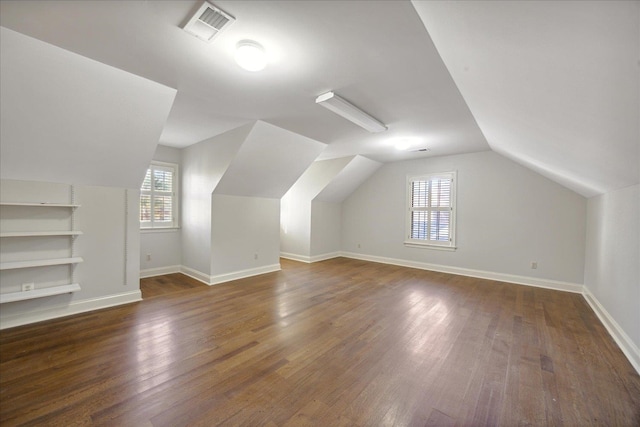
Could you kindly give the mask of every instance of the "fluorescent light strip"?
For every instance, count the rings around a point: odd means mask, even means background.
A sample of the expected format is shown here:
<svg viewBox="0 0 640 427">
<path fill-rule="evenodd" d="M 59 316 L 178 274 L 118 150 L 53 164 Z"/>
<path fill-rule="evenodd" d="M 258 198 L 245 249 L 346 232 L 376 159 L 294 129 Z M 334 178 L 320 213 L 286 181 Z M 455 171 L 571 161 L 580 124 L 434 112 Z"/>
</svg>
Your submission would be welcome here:
<svg viewBox="0 0 640 427">
<path fill-rule="evenodd" d="M 375 133 L 381 132 L 387 130 L 387 126 L 377 120 L 342 98 L 337 95 L 333 92 L 328 92 L 317 97 L 316 102 L 317 103 L 370 132 Z"/>
</svg>

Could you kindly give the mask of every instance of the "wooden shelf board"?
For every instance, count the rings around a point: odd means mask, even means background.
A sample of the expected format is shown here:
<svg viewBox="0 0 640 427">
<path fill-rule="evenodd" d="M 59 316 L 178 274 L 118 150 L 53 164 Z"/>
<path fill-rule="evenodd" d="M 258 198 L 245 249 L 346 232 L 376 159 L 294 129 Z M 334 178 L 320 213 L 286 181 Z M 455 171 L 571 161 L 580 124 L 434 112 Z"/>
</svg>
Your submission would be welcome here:
<svg viewBox="0 0 640 427">
<path fill-rule="evenodd" d="M 5 262 L 0 264 L 0 270 L 4 270 L 25 268 L 47 266 L 62 265 L 69 264 L 73 264 L 83 262 L 83 257 L 71 257 L 69 258 L 49 259 L 35 260 L 23 261 Z"/>
<path fill-rule="evenodd" d="M 76 283 L 57 286 L 32 290 L 28 291 L 15 292 L 0 294 L 0 304 L 3 303 L 25 300 L 50 296 L 79 291 L 81 290 L 80 285 Z"/>
</svg>

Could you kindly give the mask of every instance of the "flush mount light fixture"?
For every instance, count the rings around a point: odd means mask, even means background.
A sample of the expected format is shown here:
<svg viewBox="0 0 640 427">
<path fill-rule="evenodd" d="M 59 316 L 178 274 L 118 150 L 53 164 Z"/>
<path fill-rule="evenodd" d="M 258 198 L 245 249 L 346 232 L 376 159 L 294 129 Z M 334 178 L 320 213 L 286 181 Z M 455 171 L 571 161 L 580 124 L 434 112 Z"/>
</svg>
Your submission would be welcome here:
<svg viewBox="0 0 640 427">
<path fill-rule="evenodd" d="M 423 146 L 423 140 L 420 138 L 404 137 L 391 140 L 390 143 L 396 149 L 400 151 L 415 152 L 426 152 L 431 150 Z"/>
<path fill-rule="evenodd" d="M 328 92 L 321 95 L 316 98 L 316 103 L 328 109 L 370 132 L 375 133 L 381 132 L 387 130 L 386 125 L 369 115 L 344 99 L 340 97 L 333 92 Z"/>
<path fill-rule="evenodd" d="M 401 151 L 408 151 L 420 144 L 421 140 L 417 138 L 413 137 L 399 137 L 401 138 L 396 138 L 390 141 L 394 148 Z"/>
<path fill-rule="evenodd" d="M 399 139 L 394 143 L 394 147 L 398 150 L 404 151 L 409 149 L 412 141 L 408 139 Z"/>
<path fill-rule="evenodd" d="M 259 71 L 264 69 L 267 64 L 267 55 L 261 44 L 251 40 L 243 40 L 238 42 L 236 46 L 235 60 L 239 66 L 248 71 Z"/>
</svg>

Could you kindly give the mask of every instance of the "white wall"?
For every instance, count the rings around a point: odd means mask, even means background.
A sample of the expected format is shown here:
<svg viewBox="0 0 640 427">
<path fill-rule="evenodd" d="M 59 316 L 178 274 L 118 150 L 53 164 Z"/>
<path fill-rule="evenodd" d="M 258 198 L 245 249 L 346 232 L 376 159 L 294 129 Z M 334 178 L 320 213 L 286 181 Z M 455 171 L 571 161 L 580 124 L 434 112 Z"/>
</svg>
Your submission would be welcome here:
<svg viewBox="0 0 640 427">
<path fill-rule="evenodd" d="M 84 262 L 77 264 L 73 270 L 66 266 L 42 267 L 27 269 L 2 271 L 2 292 L 18 290 L 6 288 L 28 282 L 35 282 L 36 288 L 68 283 L 72 280 L 80 284 L 81 291 L 73 293 L 3 304 L 0 316 L 2 328 L 14 326 L 138 300 L 140 299 L 138 254 L 140 250 L 138 221 L 139 191 L 108 187 L 86 186 L 75 185 L 75 203 L 82 205 L 75 210 L 74 221 L 76 229 L 85 233 L 75 238 L 75 256 L 83 256 Z M 70 185 L 27 181 L 2 180 L 2 201 L 71 203 Z M 38 237 L 22 238 L 2 238 L 3 262 L 11 255 L 24 259 L 36 259 L 52 257 L 65 257 L 70 255 L 69 237 L 42 238 Z M 49 229 L 70 226 L 70 211 L 63 208 L 55 208 L 54 216 L 59 216 L 57 225 L 42 223 L 40 219 L 49 217 L 50 213 L 40 210 L 35 213 L 23 210 L 17 214 L 25 226 L 36 228 L 43 225 Z M 6 222 L 12 208 L 2 207 L 2 231 L 12 226 Z M 17 244 L 22 253 L 10 255 Z M 33 214 L 32 219 L 24 219 Z"/>
<path fill-rule="evenodd" d="M 207 282 L 211 272 L 211 196 L 213 191 L 229 166 L 237 151 L 251 129 L 249 124 L 220 135 L 182 149 L 181 219 L 182 255 L 182 265 L 186 268 L 185 272 Z"/>
<path fill-rule="evenodd" d="M 381 168 L 343 203 L 343 251 L 373 256 L 519 276 L 523 276 L 579 284 L 583 284 L 586 211 L 585 198 L 493 152 L 480 152 L 471 154 L 432 158 L 386 164 Z M 453 252 L 407 247 L 403 244 L 405 236 L 406 175 L 457 170 L 457 250 Z M 532 270 L 529 266 L 532 261 L 538 262 L 538 270 Z"/>
<path fill-rule="evenodd" d="M 217 229 L 212 231 L 212 243 L 214 247 L 211 252 L 212 282 L 218 282 L 231 277 L 243 277 L 280 268 L 279 262 L 280 234 L 280 201 L 324 148 L 324 144 L 258 120 L 252 128 L 214 191 L 211 215 L 212 227 Z M 258 254 L 257 260 L 254 245 L 264 248 L 265 254 Z M 245 233 L 244 229 L 251 229 L 254 236 Z M 272 209 L 277 205 L 278 212 L 274 215 Z M 235 196 L 230 198 L 216 196 Z M 234 254 L 230 260 L 229 253 Z"/>
<path fill-rule="evenodd" d="M 341 251 L 341 239 L 342 203 L 337 203 L 314 200 L 311 204 L 310 255 L 311 260 L 320 259 L 331 256 Z"/>
<path fill-rule="evenodd" d="M 290 191 L 281 199 L 280 237 L 280 249 L 284 256 L 295 257 L 302 256 L 307 258 L 310 254 L 310 249 L 311 205 L 310 201 L 298 194 Z"/>
<path fill-rule="evenodd" d="M 636 369 L 640 369 L 640 292 L 640 276 L 639 272 L 640 258 L 640 185 L 635 185 L 588 199 L 587 208 L 587 221 L 585 285 L 588 298 L 594 296 L 601 307 L 595 307 L 597 312 L 605 315 L 604 323 L 611 327 L 611 319 L 615 322 L 614 329 L 621 328 L 633 344 L 626 343 L 627 354 L 635 363 Z M 619 342 L 625 351 L 625 342 Z"/>
<path fill-rule="evenodd" d="M 285 256 L 306 261 L 311 254 L 312 200 L 331 183 L 334 178 L 352 161 L 354 157 L 347 157 L 313 162 L 281 199 L 281 222 L 280 229 L 281 251 Z M 316 223 L 320 220 L 321 216 L 317 216 Z"/>
<path fill-rule="evenodd" d="M 246 277 L 252 275 L 280 269 L 279 258 L 280 249 L 278 224 L 280 216 L 280 199 L 221 195 L 214 194 L 212 198 L 212 226 L 211 239 L 212 243 L 211 258 L 211 283 L 217 283 L 239 277 Z"/>
<path fill-rule="evenodd" d="M 139 260 L 141 267 L 140 277 L 143 277 L 180 271 L 180 267 L 182 263 L 182 254 L 181 231 L 180 227 L 175 229 L 151 230 L 141 230 L 140 241 L 140 252 Z M 181 164 L 181 150 L 176 148 L 158 145 L 153 156 L 153 160 L 158 161 L 177 164 L 179 165 L 178 187 L 180 186 L 182 169 Z"/>
</svg>

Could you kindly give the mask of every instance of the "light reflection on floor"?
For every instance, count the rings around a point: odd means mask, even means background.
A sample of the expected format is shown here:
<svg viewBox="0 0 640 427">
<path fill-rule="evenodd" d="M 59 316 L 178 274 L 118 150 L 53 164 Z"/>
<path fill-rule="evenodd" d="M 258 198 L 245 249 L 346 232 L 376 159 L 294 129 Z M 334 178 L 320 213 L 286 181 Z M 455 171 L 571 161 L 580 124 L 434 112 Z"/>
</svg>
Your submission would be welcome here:
<svg viewBox="0 0 640 427">
<path fill-rule="evenodd" d="M 403 317 L 406 333 L 405 335 L 408 348 L 414 356 L 419 356 L 421 362 L 430 357 L 429 342 L 436 334 L 441 338 L 449 333 L 449 329 L 442 326 L 451 310 L 442 299 L 432 294 L 433 293 L 419 287 L 414 287 L 404 300 L 406 303 L 406 311 Z"/>
<path fill-rule="evenodd" d="M 135 355 L 137 364 L 136 369 L 138 378 L 144 378 L 153 372 L 160 372 L 169 365 L 175 361 L 175 354 L 177 349 L 176 336 L 173 323 L 170 319 L 153 324 L 147 323 L 140 323 L 135 326 Z M 164 382 L 171 378 L 172 374 L 168 371 L 163 374 L 161 373 L 152 377 L 150 382 L 146 381 L 137 383 L 138 391 L 136 392 L 141 393 L 146 390 Z"/>
</svg>

